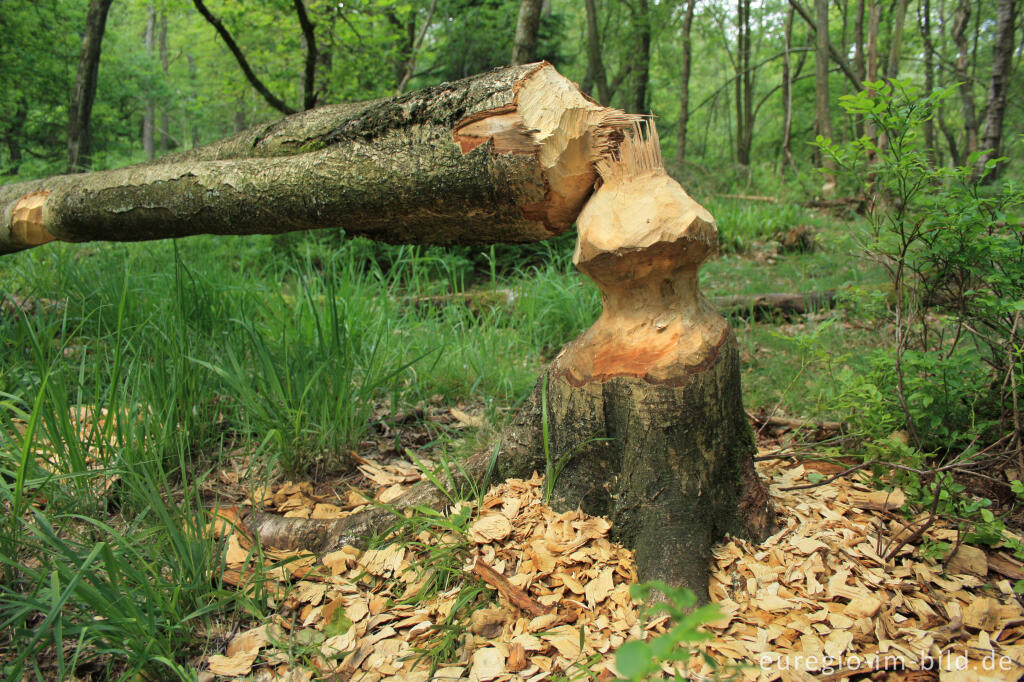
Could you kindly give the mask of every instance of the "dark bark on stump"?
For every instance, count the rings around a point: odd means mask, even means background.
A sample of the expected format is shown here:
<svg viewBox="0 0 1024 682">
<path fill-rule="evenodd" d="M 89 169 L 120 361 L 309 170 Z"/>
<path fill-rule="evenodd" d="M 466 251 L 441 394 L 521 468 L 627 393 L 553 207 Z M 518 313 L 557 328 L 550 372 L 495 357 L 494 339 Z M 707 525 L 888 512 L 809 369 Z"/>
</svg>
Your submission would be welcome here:
<svg viewBox="0 0 1024 682">
<path fill-rule="evenodd" d="M 498 478 L 527 477 L 546 468 L 541 394 L 547 381 L 548 451 L 552 466 L 566 456 L 568 460 L 553 485 L 552 507 L 560 511 L 581 507 L 586 513 L 610 517 L 613 539 L 634 550 L 641 580 L 661 579 L 672 585 L 685 585 L 706 600 L 712 546 L 727 534 L 759 539 L 768 535 L 773 519 L 766 492 L 753 469 L 754 440 L 741 402 L 738 354 L 731 334 L 727 334 L 708 366 L 679 379 L 678 385 L 651 383 L 639 377 L 617 377 L 576 387 L 553 367 L 540 380 L 531 397 L 504 436 L 502 456 L 498 463 Z"/>
</svg>

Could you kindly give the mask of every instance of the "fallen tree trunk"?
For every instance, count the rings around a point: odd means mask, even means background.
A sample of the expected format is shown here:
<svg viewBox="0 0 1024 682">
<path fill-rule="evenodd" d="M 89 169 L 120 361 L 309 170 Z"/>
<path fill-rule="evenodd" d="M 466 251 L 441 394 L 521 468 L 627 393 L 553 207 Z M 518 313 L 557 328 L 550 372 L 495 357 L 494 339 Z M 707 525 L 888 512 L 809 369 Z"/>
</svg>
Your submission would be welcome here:
<svg viewBox="0 0 1024 682">
<path fill-rule="evenodd" d="M 726 316 L 749 317 L 756 319 L 769 319 L 776 313 L 786 315 L 804 315 L 814 312 L 833 308 L 836 304 L 836 291 L 797 293 L 771 293 L 763 294 L 718 296 L 711 299 L 716 308 Z"/>
<path fill-rule="evenodd" d="M 137 241 L 207 233 L 230 234 L 272 233 L 341 226 L 349 233 L 397 243 L 465 244 L 536 241 L 569 230 L 597 180 L 593 162 L 613 153 L 624 129 L 638 118 L 594 103 L 547 63 L 507 68 L 391 98 L 362 103 L 329 106 L 297 114 L 276 123 L 253 128 L 221 142 L 149 164 L 0 186 L 0 254 L 54 241 Z"/>
</svg>

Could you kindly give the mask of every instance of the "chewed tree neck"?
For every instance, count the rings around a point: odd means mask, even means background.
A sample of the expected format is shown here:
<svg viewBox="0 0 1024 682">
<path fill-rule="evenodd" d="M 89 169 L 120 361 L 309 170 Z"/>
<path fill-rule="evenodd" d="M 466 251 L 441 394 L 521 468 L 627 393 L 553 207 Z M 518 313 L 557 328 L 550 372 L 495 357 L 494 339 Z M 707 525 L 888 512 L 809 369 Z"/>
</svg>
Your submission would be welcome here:
<svg viewBox="0 0 1024 682">
<path fill-rule="evenodd" d="M 717 247 L 717 230 L 713 217 L 661 168 L 656 133 L 645 134 L 638 128 L 633 137 L 622 144 L 619 162 L 601 167 L 606 181 L 591 197 L 579 219 L 579 238 L 573 262 L 602 290 L 603 312 L 592 328 L 565 349 L 555 362 L 556 369 L 576 385 L 621 376 L 639 376 L 652 383 L 675 383 L 713 358 L 729 334 L 727 323 L 701 297 L 698 286 L 698 269 Z"/>
</svg>

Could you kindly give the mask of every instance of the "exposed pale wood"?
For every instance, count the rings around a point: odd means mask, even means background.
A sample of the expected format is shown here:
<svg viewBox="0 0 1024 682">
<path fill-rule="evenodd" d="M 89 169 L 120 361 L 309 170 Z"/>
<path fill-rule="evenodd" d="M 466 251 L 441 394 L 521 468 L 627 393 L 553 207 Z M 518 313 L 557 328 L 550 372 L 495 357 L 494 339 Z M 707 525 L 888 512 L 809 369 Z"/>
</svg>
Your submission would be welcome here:
<svg viewBox="0 0 1024 682">
<path fill-rule="evenodd" d="M 10 226 L 7 238 L 11 243 L 24 247 L 30 247 L 40 245 L 53 240 L 54 236 L 48 232 L 44 224 L 43 215 L 43 209 L 50 191 L 44 190 L 25 195 L 13 204 L 10 219 L 3 222 Z"/>
<path fill-rule="evenodd" d="M 1024 580 L 1024 566 L 1018 562 L 998 552 L 988 554 L 987 563 L 989 569 L 1007 578 L 1014 580 Z"/>
</svg>

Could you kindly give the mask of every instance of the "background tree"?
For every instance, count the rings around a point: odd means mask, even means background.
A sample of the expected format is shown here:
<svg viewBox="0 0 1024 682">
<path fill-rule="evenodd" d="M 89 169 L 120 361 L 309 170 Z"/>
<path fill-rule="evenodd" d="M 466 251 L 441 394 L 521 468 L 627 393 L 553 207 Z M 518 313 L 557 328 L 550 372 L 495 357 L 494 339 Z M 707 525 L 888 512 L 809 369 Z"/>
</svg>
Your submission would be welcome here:
<svg viewBox="0 0 1024 682">
<path fill-rule="evenodd" d="M 74 172 L 88 168 L 91 164 L 91 131 L 90 127 L 93 105 L 96 94 L 102 44 L 108 13 L 112 0 L 91 0 L 86 18 L 82 41 L 81 55 L 68 111 L 67 150 L 67 172 Z"/>
</svg>

